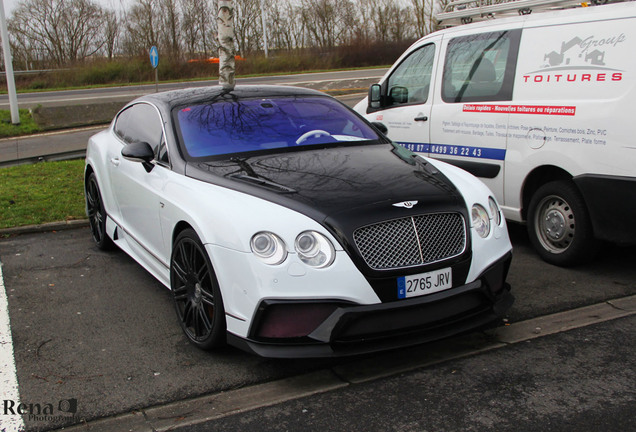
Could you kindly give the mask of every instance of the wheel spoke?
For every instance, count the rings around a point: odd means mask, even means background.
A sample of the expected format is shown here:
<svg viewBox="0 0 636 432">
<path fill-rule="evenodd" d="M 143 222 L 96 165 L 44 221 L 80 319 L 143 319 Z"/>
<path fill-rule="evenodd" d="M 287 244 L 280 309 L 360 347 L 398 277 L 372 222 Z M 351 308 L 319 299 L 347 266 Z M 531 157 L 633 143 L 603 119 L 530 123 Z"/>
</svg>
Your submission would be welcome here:
<svg viewBox="0 0 636 432">
<path fill-rule="evenodd" d="M 203 288 L 201 292 L 202 298 L 202 302 L 209 306 L 213 307 L 215 306 L 213 294 L 204 289 Z"/>
<path fill-rule="evenodd" d="M 188 301 L 185 305 L 183 313 L 183 322 L 186 327 L 192 327 L 193 325 L 193 310 L 192 303 Z"/>
<path fill-rule="evenodd" d="M 188 271 L 192 273 L 196 274 L 196 259 L 198 254 L 196 248 L 195 244 L 193 242 L 189 242 L 189 246 L 188 267 Z"/>
<path fill-rule="evenodd" d="M 200 319 L 199 308 L 193 305 L 192 310 L 192 324 L 194 335 L 197 339 L 201 337 L 200 324 Z"/>
<path fill-rule="evenodd" d="M 180 260 L 183 265 L 184 274 L 190 273 L 190 269 L 188 259 L 188 255 L 185 242 L 183 242 L 179 244 L 178 252 L 180 259 Z"/>
<path fill-rule="evenodd" d="M 174 300 L 178 302 L 182 302 L 183 300 L 187 300 L 188 296 L 187 288 L 185 284 L 185 280 L 184 283 L 175 288 L 173 288 L 173 294 Z"/>
<path fill-rule="evenodd" d="M 180 263 L 175 259 L 173 262 L 173 272 L 180 282 L 185 285 L 187 281 L 187 276 L 186 271 L 182 268 Z"/>
<path fill-rule="evenodd" d="M 204 327 L 204 332 L 203 332 L 206 336 L 210 332 L 212 328 L 212 324 L 208 316 L 204 307 L 199 307 L 198 310 L 201 325 Z"/>
<path fill-rule="evenodd" d="M 197 275 L 197 279 L 202 282 L 206 280 L 208 277 L 210 273 L 209 274 L 209 269 L 207 264 L 204 259 L 204 261 L 199 269 L 198 268 Z"/>
</svg>

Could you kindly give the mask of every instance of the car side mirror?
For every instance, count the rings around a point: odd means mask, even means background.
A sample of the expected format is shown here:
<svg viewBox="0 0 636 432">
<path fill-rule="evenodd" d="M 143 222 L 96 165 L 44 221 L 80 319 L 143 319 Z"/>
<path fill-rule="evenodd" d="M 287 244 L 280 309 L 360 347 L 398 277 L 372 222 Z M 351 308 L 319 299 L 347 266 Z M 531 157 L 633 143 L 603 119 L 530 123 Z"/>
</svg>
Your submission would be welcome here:
<svg viewBox="0 0 636 432">
<path fill-rule="evenodd" d="M 388 129 L 386 125 L 380 122 L 371 122 L 372 125 L 382 133 L 382 134 L 387 135 L 388 131 Z"/>
<path fill-rule="evenodd" d="M 370 86 L 368 94 L 368 103 L 370 108 L 381 108 L 381 88 L 380 84 L 374 84 Z"/>
<path fill-rule="evenodd" d="M 403 104 L 408 102 L 409 95 L 408 94 L 408 88 L 400 86 L 396 86 L 391 89 L 390 94 L 391 99 L 394 103 Z"/>
<path fill-rule="evenodd" d="M 148 173 L 152 170 L 153 166 L 151 162 L 155 157 L 154 151 L 150 145 L 146 142 L 136 142 L 124 146 L 121 151 L 122 156 L 126 159 L 135 162 L 141 162 Z"/>
</svg>

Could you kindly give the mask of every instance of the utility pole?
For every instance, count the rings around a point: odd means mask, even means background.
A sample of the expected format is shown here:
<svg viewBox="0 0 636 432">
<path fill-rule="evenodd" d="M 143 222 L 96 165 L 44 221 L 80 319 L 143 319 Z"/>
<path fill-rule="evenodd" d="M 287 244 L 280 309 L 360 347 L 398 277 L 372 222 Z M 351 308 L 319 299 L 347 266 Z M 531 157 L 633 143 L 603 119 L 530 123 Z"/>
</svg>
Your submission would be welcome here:
<svg viewBox="0 0 636 432">
<path fill-rule="evenodd" d="M 4 1 L 0 0 L 0 31 L 2 39 L 3 54 L 5 66 L 5 75 L 7 83 L 11 117 L 11 122 L 15 125 L 20 124 L 20 120 L 17 100 L 17 96 L 13 71 L 11 50 L 5 16 Z"/>
<path fill-rule="evenodd" d="M 219 0 L 219 5 L 217 19 L 218 25 L 219 53 L 219 84 L 223 86 L 226 90 L 233 90 L 235 85 L 235 61 L 234 38 L 234 9 L 232 0 Z"/>
<path fill-rule="evenodd" d="M 264 6 L 264 0 L 260 0 L 261 12 L 262 24 L 263 38 L 264 54 L 267 59 L 268 56 L 268 42 L 267 35 L 266 16 L 266 12 Z"/>
</svg>

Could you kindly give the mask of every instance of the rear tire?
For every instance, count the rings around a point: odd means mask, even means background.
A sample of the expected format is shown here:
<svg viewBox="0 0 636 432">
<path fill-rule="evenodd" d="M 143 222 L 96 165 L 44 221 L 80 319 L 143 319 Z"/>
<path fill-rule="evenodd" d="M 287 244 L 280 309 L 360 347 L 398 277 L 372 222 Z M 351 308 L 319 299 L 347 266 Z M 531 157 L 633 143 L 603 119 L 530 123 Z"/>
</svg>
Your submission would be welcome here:
<svg viewBox="0 0 636 432">
<path fill-rule="evenodd" d="M 211 263 L 203 245 L 194 230 L 186 229 L 179 234 L 175 240 L 171 256 L 170 273 L 170 281 L 176 313 L 183 331 L 190 342 L 201 349 L 208 350 L 224 346 L 226 342 L 226 325 L 224 308 L 219 286 Z"/>
<path fill-rule="evenodd" d="M 599 242 L 594 238 L 592 226 L 587 208 L 583 198 L 572 181 L 553 181 L 542 186 L 535 192 L 530 201 L 527 224 L 527 229 L 532 245 L 544 261 L 559 266 L 570 266 L 584 263 L 592 259 L 597 251 Z"/>
</svg>

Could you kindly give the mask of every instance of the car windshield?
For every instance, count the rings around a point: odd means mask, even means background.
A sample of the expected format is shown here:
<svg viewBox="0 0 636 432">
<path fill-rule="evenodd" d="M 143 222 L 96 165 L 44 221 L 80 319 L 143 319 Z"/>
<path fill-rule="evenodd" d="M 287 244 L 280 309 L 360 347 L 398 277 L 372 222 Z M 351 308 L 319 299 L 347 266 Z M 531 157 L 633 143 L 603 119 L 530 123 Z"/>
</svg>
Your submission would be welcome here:
<svg viewBox="0 0 636 432">
<path fill-rule="evenodd" d="M 325 97 L 304 96 L 230 100 L 223 100 L 177 108 L 175 115 L 182 145 L 191 158 L 201 158 L 239 153 L 347 142 L 378 140 L 379 136 L 372 127 L 335 100 Z"/>
</svg>

